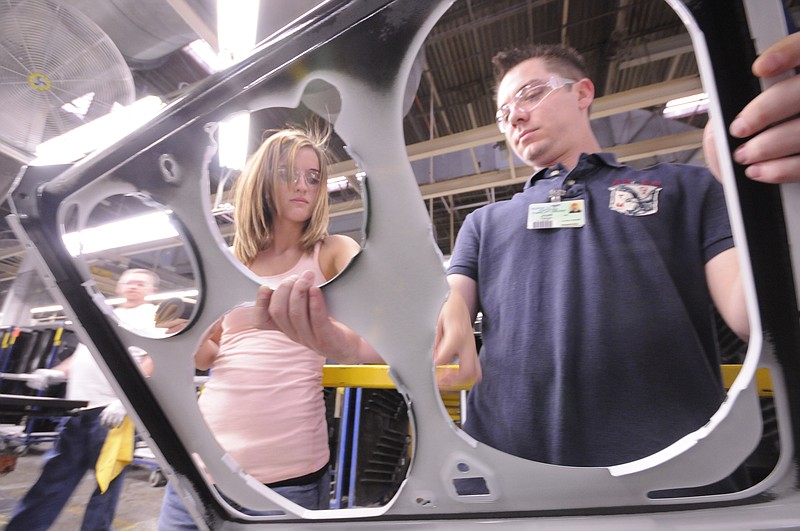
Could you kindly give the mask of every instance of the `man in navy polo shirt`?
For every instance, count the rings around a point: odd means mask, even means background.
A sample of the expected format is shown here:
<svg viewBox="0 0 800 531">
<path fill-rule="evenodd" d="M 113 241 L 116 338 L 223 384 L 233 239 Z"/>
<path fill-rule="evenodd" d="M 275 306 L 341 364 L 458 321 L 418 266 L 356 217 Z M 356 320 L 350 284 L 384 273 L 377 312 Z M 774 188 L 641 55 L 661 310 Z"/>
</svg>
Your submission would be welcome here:
<svg viewBox="0 0 800 531">
<path fill-rule="evenodd" d="M 661 165 L 642 171 L 619 165 L 611 154 L 603 154 L 589 124 L 589 109 L 595 93 L 580 55 L 559 46 L 536 46 L 501 54 L 495 59 L 498 83 L 498 124 L 515 152 L 535 170 L 524 191 L 511 200 L 486 206 L 470 215 L 459 233 L 448 276 L 452 291 L 440 317 L 436 364 L 445 364 L 458 357 L 462 372 L 445 384 L 483 376 L 470 394 L 470 409 L 465 429 L 480 441 L 510 453 L 543 462 L 579 466 L 610 466 L 652 454 L 706 423 L 724 398 L 709 313 L 713 304 L 736 333 L 746 339 L 748 324 L 736 257 L 721 189 L 705 169 L 683 165 Z M 737 162 L 750 165 L 749 177 L 767 182 L 797 181 L 796 118 L 790 120 L 800 103 L 793 78 L 773 86 L 744 109 L 730 131 L 737 138 L 757 133 L 736 156 Z M 288 319 L 288 304 L 322 297 L 301 278 L 281 286 L 281 297 L 260 293 L 261 316 L 303 344 L 325 341 L 346 344 L 353 332 L 340 326 L 334 334 L 323 303 Z M 800 64 L 800 39 L 791 35 L 765 52 L 752 67 L 757 76 L 771 76 Z M 483 314 L 483 349 L 479 365 L 471 326 L 479 309 Z"/>
<path fill-rule="evenodd" d="M 459 233 L 447 275 L 452 292 L 439 320 L 442 339 L 437 348 L 437 365 L 460 358 L 463 377 L 483 376 L 470 392 L 465 430 L 478 440 L 516 456 L 547 463 L 572 466 L 608 466 L 633 461 L 655 453 L 706 424 L 724 399 L 711 312 L 713 304 L 736 334 L 747 338 L 748 325 L 737 261 L 721 187 L 705 168 L 665 163 L 642 171 L 619 164 L 611 153 L 602 153 L 588 118 L 595 91 L 582 59 L 573 49 L 555 45 L 541 45 L 499 53 L 494 60 L 497 81 L 498 125 L 515 153 L 535 170 L 523 191 L 509 200 L 488 205 L 468 215 Z M 478 365 L 471 326 L 478 311 L 482 311 L 482 351 Z"/>
</svg>

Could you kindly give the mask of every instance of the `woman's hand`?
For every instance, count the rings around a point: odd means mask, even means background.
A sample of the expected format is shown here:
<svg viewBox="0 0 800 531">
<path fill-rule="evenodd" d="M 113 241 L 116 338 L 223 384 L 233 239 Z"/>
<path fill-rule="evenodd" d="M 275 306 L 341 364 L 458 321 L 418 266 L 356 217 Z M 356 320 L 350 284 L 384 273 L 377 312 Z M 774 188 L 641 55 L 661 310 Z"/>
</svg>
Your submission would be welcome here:
<svg viewBox="0 0 800 531">
<path fill-rule="evenodd" d="M 382 362 L 380 356 L 355 332 L 330 316 L 321 289 L 313 284 L 313 275 L 309 270 L 298 276 L 286 278 L 274 291 L 262 285 L 257 294 L 253 326 L 263 329 L 272 328 L 282 331 L 289 338 L 315 351 L 325 357 L 341 363 Z"/>
</svg>

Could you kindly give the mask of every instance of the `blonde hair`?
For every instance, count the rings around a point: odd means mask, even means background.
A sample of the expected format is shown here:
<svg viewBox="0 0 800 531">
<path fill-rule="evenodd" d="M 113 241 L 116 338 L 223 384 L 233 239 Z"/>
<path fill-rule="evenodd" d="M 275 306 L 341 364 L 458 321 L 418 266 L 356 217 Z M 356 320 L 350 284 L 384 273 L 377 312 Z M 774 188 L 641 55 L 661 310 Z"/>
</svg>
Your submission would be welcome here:
<svg viewBox="0 0 800 531">
<path fill-rule="evenodd" d="M 286 186 L 278 179 L 278 168 L 285 165 L 289 175 L 294 175 L 294 161 L 299 150 L 307 147 L 313 149 L 319 159 L 320 169 L 320 190 L 310 219 L 306 221 L 299 244 L 305 252 L 310 252 L 316 243 L 328 236 L 329 207 L 327 191 L 328 159 L 326 153 L 327 131 L 305 131 L 298 128 L 278 130 L 267 138 L 250 158 L 234 186 L 235 213 L 234 218 L 235 231 L 233 253 L 244 265 L 250 265 L 259 252 L 269 247 L 273 239 L 273 217 L 276 211 L 275 196 L 276 186 Z"/>
</svg>

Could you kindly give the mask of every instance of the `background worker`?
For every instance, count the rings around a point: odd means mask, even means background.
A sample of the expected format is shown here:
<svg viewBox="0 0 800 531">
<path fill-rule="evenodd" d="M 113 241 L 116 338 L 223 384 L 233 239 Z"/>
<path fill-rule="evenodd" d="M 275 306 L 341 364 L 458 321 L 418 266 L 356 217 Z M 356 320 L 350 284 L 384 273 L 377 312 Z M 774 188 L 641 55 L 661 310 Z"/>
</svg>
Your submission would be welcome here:
<svg viewBox="0 0 800 531">
<path fill-rule="evenodd" d="M 126 414 L 125 409 L 102 371 L 85 345 L 79 344 L 72 355 L 52 369 L 37 369 L 28 385 L 41 390 L 52 384 L 67 381 L 66 398 L 70 400 L 88 400 L 88 406 L 75 415 L 66 418 L 52 447 L 46 453 L 41 475 L 15 508 L 7 527 L 6 531 L 36 531 L 49 529 L 86 473 L 94 470 L 109 429 L 120 426 Z M 155 305 L 145 301 L 145 297 L 154 293 L 160 280 L 155 273 L 144 269 L 128 269 L 121 274 L 116 286 L 116 293 L 126 300 L 113 310 L 121 321 L 140 330 L 154 329 Z M 110 530 L 123 485 L 125 469 L 110 482 L 106 491 L 102 493 L 99 485 L 93 492 L 87 505 L 82 524 L 81 531 Z M 132 348 L 131 353 L 145 376 L 152 374 L 152 361 L 144 351 Z"/>
</svg>

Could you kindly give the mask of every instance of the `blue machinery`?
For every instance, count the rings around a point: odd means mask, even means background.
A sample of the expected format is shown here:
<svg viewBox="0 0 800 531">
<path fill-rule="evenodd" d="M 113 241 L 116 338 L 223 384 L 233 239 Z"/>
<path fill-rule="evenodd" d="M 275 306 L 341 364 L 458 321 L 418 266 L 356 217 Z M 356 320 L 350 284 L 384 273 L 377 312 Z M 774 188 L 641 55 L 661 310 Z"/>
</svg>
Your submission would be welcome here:
<svg viewBox="0 0 800 531">
<path fill-rule="evenodd" d="M 210 529 L 290 527 L 450 529 L 454 527 L 519 527 L 638 529 L 649 527 L 741 529 L 800 526 L 800 337 L 792 260 L 797 271 L 800 200 L 795 186 L 773 187 L 747 181 L 740 168 L 726 165 L 726 191 L 739 247 L 748 250 L 749 302 L 752 336 L 743 366 L 722 407 L 707 426 L 657 454 L 635 463 L 596 469 L 557 467 L 522 460 L 478 444 L 453 426 L 435 388 L 431 363 L 434 323 L 447 286 L 406 154 L 401 127 L 403 91 L 414 59 L 432 25 L 452 2 L 427 0 L 341 1 L 325 2 L 259 47 L 248 59 L 192 88 L 145 126 L 118 143 L 71 166 L 28 168 L 13 190 L 11 224 L 24 238 L 47 284 L 79 326 L 77 333 L 102 359 L 138 418 L 138 426 L 198 521 Z M 384 355 L 392 377 L 407 402 L 414 433 L 413 457 L 407 477 L 395 496 L 383 506 L 306 511 L 256 483 L 224 454 L 203 422 L 195 403 L 190 354 L 202 331 L 227 308 L 253 298 L 258 282 L 228 257 L 221 236 L 209 229 L 208 214 L 196 205 L 210 204 L 208 167 L 211 126 L 238 110 L 297 106 L 311 82 L 331 87 L 329 103 L 341 109 L 334 127 L 368 179 L 367 237 L 363 251 L 343 275 L 324 288 L 334 315 L 366 337 Z M 179 335 L 156 340 L 119 328 L 97 299 L 86 262 L 68 255 L 59 239 L 64 226 L 85 224 L 89 209 L 110 196 L 128 194 L 142 196 L 148 205 L 169 211 L 193 260 L 200 297 L 191 325 Z M 711 95 L 720 131 L 760 88 L 748 71 L 756 52 L 745 28 L 779 34 L 781 19 L 764 20 L 778 1 L 668 1 L 690 28 L 706 91 Z M 745 459 L 760 441 L 762 424 L 756 382 L 758 368 L 770 369 L 780 438 L 780 458 L 769 476 L 743 492 L 697 498 L 652 499 L 648 491 L 709 483 L 725 476 Z M 134 344 L 154 354 L 155 374 L 146 382 L 125 351 Z M 461 496 L 453 486 L 460 480 L 481 480 L 487 489 L 479 496 Z M 280 515 L 253 517 L 238 513 L 218 493 L 256 511 L 281 511 Z M 385 282 L 388 269 L 394 282 Z"/>
<path fill-rule="evenodd" d="M 22 328 L 14 326 L 3 329 L 0 345 L 0 396 L 4 401 L 5 407 L 0 407 L 3 414 L 0 418 L 0 450 L 12 451 L 18 454 L 24 453 L 31 444 L 50 442 L 56 439 L 55 424 L 71 409 L 52 406 L 68 404 L 66 400 L 59 400 L 63 395 L 64 385 L 49 391 L 36 391 L 26 386 L 24 376 L 38 368 L 51 368 L 71 352 L 71 347 L 64 340 L 64 328 L 60 325 L 54 326 L 39 326 Z"/>
</svg>

